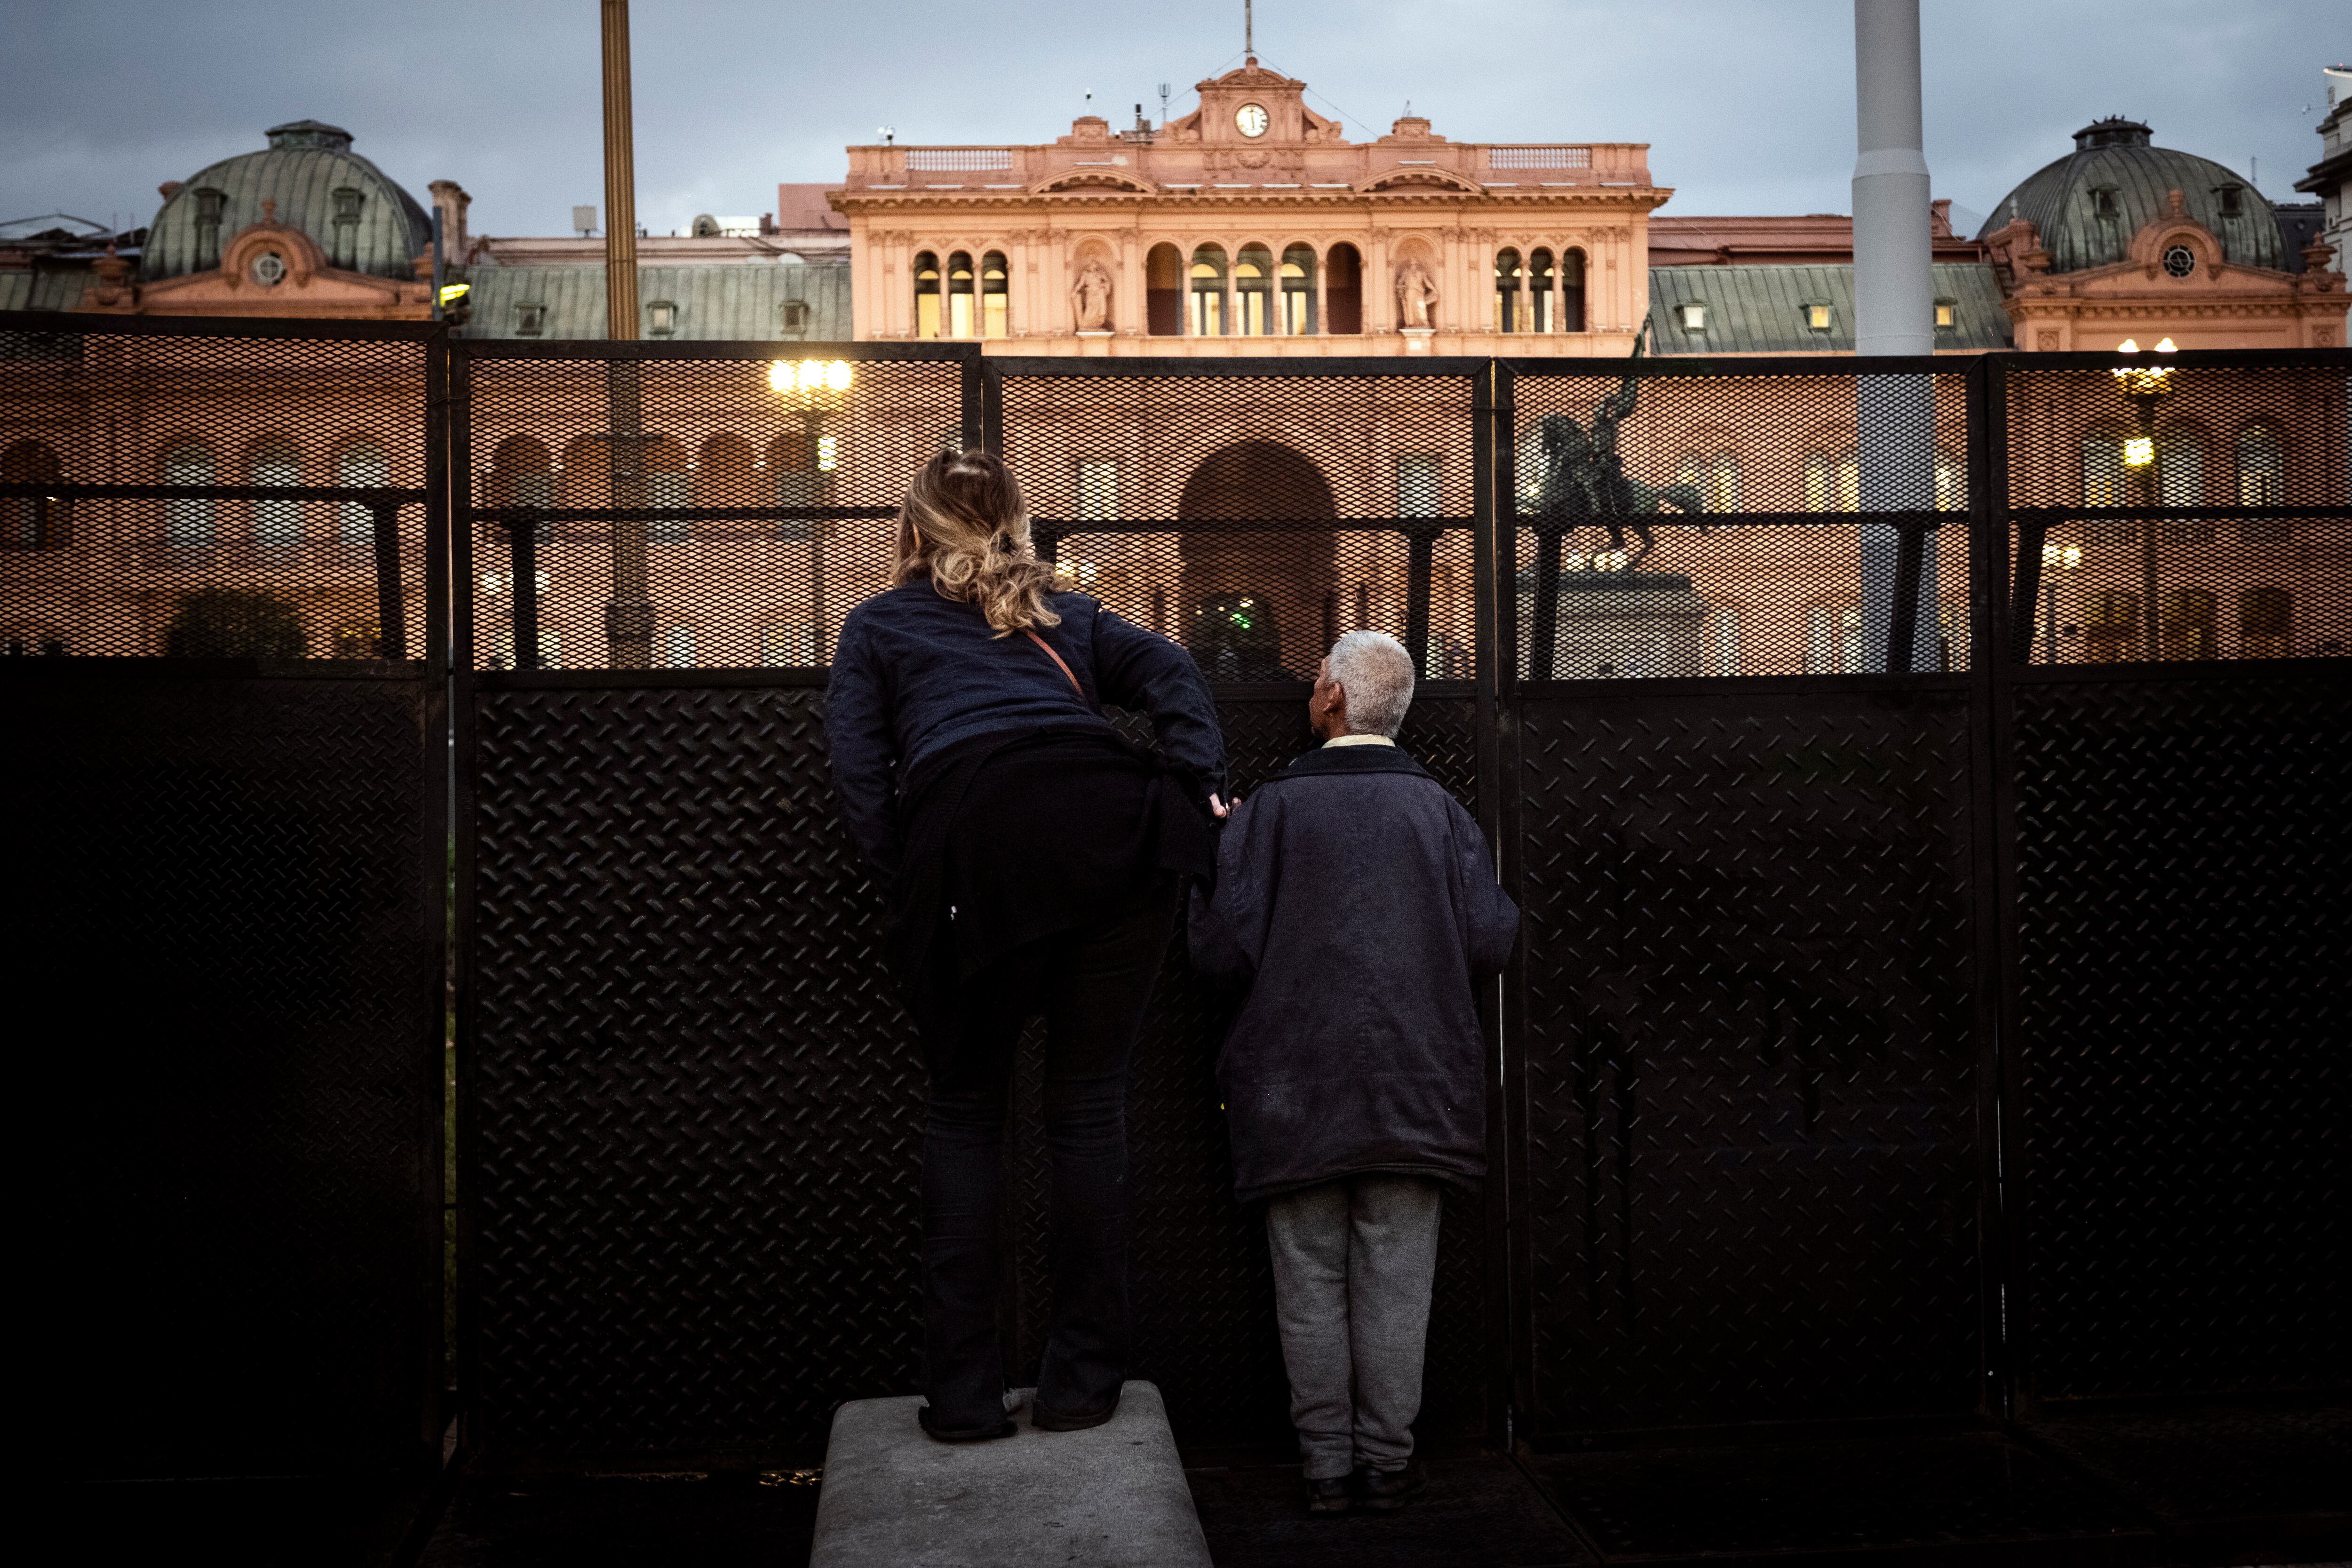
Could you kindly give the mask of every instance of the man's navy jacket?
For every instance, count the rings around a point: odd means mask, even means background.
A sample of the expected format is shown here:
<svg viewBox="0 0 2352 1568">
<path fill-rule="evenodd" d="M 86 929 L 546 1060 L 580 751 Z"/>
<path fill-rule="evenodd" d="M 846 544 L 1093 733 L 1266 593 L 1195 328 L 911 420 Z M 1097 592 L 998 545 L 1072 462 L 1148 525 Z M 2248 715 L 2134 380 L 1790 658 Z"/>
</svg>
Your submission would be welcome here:
<svg viewBox="0 0 2352 1568">
<path fill-rule="evenodd" d="M 1193 893 L 1189 934 L 1194 966 L 1248 985 L 1220 1059 L 1238 1197 L 1245 1202 L 1364 1172 L 1418 1173 L 1473 1185 L 1485 1174 L 1486 1047 L 1476 1019 L 1473 977 L 1502 970 L 1516 937 L 1519 912 L 1496 882 L 1489 849 L 1474 820 L 1440 784 L 1395 747 L 1360 745 L 1321 749 L 1301 757 L 1238 805 L 1223 832 L 1214 899 Z"/>
</svg>

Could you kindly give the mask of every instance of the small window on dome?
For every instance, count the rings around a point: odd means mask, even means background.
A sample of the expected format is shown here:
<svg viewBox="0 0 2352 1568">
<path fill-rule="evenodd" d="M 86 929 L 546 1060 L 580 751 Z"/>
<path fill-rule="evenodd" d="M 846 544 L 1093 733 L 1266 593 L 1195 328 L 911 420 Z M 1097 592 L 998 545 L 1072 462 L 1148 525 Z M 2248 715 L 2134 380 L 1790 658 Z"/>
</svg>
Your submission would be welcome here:
<svg viewBox="0 0 2352 1568">
<path fill-rule="evenodd" d="M 1680 317 L 1683 330 L 1688 332 L 1703 332 L 1706 328 L 1706 306 L 1700 302 L 1689 302 L 1680 306 Z"/>
<path fill-rule="evenodd" d="M 667 336 L 675 333 L 678 308 L 671 301 L 654 301 L 647 305 L 647 331 L 655 336 Z"/>
<path fill-rule="evenodd" d="M 2220 192 L 2221 216 L 2225 217 L 2236 217 L 2243 215 L 2242 188 L 2233 184 L 2222 187 Z"/>
<path fill-rule="evenodd" d="M 1956 304 L 1949 300 L 1937 300 L 1934 307 L 1934 325 L 1938 330 L 1952 330 L 1956 325 Z"/>
<path fill-rule="evenodd" d="M 2103 188 L 2092 191 L 2095 211 L 2101 218 L 2113 218 L 2119 216 L 2116 190 Z"/>
<path fill-rule="evenodd" d="M 1807 326 L 1811 331 L 1827 332 L 1832 329 L 1832 310 L 1830 305 L 1823 303 L 1811 303 L 1805 307 Z"/>
<path fill-rule="evenodd" d="M 517 305 L 516 335 L 521 337 L 534 337 L 542 334 L 544 321 L 544 306 L 534 302 Z"/>
<path fill-rule="evenodd" d="M 781 304 L 781 329 L 788 332 L 798 332 L 806 331 L 809 321 L 809 305 L 805 300 L 787 300 Z"/>
<path fill-rule="evenodd" d="M 2193 252 L 2184 246 L 2172 246 L 2163 253 L 2162 263 L 2165 272 L 2176 279 L 2186 279 L 2193 273 L 2196 263 Z"/>
</svg>

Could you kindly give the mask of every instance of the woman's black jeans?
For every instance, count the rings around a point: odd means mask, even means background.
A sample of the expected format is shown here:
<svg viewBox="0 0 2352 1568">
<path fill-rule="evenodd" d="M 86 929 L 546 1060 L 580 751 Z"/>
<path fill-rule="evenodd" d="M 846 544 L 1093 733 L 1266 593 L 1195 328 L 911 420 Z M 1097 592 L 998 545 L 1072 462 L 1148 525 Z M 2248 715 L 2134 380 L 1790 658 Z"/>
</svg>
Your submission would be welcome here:
<svg viewBox="0 0 2352 1568">
<path fill-rule="evenodd" d="M 1018 1038 L 1027 1019 L 1042 1013 L 1047 1023 L 1043 1109 L 1052 1171 L 1049 1253 L 1053 1276 L 1052 1313 L 1035 1398 L 1038 1408 L 1073 1417 L 1106 1411 L 1118 1398 L 1129 1354 L 1128 1259 L 1129 1196 L 1125 1106 L 1129 1053 L 1169 943 L 1175 907 L 1174 889 L 1163 881 L 1140 906 L 1013 950 L 964 985 L 962 1034 L 950 1068 L 932 1080 L 922 1160 L 923 1299 L 929 1424 L 939 1432 L 985 1429 L 1002 1422 L 1004 1372 L 998 1321 L 1003 1137 L 1008 1089 Z"/>
</svg>

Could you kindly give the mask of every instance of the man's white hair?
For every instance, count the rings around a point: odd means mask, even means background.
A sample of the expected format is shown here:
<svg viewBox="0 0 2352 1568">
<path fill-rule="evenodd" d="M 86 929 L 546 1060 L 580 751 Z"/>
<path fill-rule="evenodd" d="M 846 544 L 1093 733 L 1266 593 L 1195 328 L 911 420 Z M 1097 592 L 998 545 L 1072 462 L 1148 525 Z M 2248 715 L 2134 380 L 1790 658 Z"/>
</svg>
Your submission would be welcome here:
<svg viewBox="0 0 2352 1568">
<path fill-rule="evenodd" d="M 1395 737 L 1412 699 L 1415 677 L 1411 656 L 1400 642 L 1385 634 L 1360 629 L 1342 636 L 1328 655 L 1329 677 L 1344 689 L 1348 727 L 1352 733 Z"/>
</svg>

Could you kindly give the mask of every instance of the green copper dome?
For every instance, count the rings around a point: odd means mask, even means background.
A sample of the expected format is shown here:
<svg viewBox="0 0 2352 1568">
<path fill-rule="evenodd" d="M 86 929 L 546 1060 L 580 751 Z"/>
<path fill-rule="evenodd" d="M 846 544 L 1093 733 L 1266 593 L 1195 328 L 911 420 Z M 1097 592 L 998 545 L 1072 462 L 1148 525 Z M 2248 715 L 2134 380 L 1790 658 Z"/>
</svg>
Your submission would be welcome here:
<svg viewBox="0 0 2352 1568">
<path fill-rule="evenodd" d="M 2142 226 L 2170 211 L 2170 192 L 2179 191 L 2187 216 L 2219 237 L 2225 259 L 2236 264 L 2284 270 L 2291 268 L 2273 207 L 2249 182 L 2224 165 L 2197 155 L 2153 146 L 2148 125 L 2119 117 L 2102 120 L 2075 132 L 2075 152 L 2036 172 L 1997 204 L 1978 237 L 1981 238 L 2021 217 L 2034 223 L 2053 272 L 2064 274 L 2126 260 L 2129 241 Z"/>
<path fill-rule="evenodd" d="M 413 282 L 415 258 L 430 246 L 430 218 L 417 202 L 366 159 L 351 152 L 352 135 L 341 128 L 305 119 L 269 129 L 268 148 L 224 160 L 199 172 L 166 198 L 151 226 L 142 259 L 142 277 L 152 280 L 209 270 L 218 266 L 222 248 L 238 231 L 263 220 L 263 199 L 274 199 L 276 221 L 299 229 L 319 244 L 331 265 L 352 271 Z"/>
</svg>

